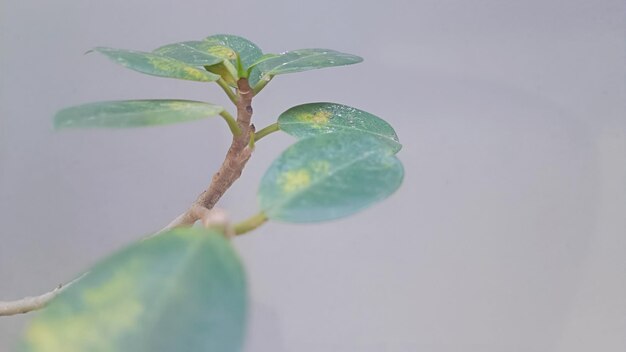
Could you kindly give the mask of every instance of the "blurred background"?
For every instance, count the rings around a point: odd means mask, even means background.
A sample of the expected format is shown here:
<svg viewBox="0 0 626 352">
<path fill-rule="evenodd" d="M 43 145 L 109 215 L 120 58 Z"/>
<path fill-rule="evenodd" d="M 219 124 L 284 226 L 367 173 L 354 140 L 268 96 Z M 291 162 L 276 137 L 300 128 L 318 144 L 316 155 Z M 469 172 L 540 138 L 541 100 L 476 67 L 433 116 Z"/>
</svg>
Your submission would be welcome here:
<svg viewBox="0 0 626 352">
<path fill-rule="evenodd" d="M 146 76 L 117 66 L 100 55 L 82 55 L 96 45 L 147 51 L 170 42 L 200 39 L 211 34 L 230 33 L 248 37 L 268 53 L 316 46 L 364 56 L 364 64 L 279 76 L 255 99 L 255 122 L 259 128 L 273 122 L 286 108 L 306 102 L 331 101 L 354 106 L 381 116 L 395 127 L 405 148 L 398 154 L 407 169 L 404 184 L 391 198 L 345 220 L 307 226 L 272 223 L 234 241 L 247 267 L 252 305 L 247 351 L 298 352 L 519 351 L 626 351 L 626 3 L 622 0 L 503 0 L 273 1 L 61 1 L 1 0 L 0 11 L 0 299 L 9 300 L 42 293 L 71 278 L 111 252 L 167 224 L 193 201 L 217 170 L 229 143 L 228 130 L 219 118 L 149 129 L 53 132 L 50 119 L 59 108 L 93 101 L 144 98 L 184 98 L 229 104 L 218 86 Z M 276 134 L 260 143 L 242 178 L 220 203 L 236 221 L 256 212 L 256 188 L 267 166 L 294 139 Z M 28 320 L 28 316 L 0 318 L 0 351 L 10 351 Z"/>
</svg>

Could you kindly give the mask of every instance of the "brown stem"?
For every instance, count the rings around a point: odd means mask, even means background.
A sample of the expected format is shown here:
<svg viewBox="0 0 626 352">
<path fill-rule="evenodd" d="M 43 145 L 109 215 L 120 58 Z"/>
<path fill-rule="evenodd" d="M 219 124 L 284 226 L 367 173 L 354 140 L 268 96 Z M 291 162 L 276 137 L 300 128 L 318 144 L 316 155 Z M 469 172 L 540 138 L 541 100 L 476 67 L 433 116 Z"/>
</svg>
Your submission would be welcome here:
<svg viewBox="0 0 626 352">
<path fill-rule="evenodd" d="M 238 88 L 237 93 L 238 97 L 237 104 L 237 122 L 241 132 L 234 136 L 230 147 L 223 163 L 206 190 L 202 192 L 186 212 L 180 215 L 164 228 L 161 232 L 181 226 L 190 226 L 197 220 L 204 218 L 208 219 L 207 214 L 208 210 L 212 209 L 221 197 L 240 176 L 247 162 L 251 156 L 252 150 L 249 146 L 250 136 L 255 133 L 254 126 L 251 122 L 253 112 L 252 105 L 252 100 L 254 93 L 249 84 L 247 79 L 243 78 L 237 82 Z M 5 302 L 0 301 L 0 316 L 11 315 L 25 313 L 42 308 L 64 288 L 71 284 L 58 287 L 54 290 L 36 297 L 27 297 L 17 301 Z"/>
<path fill-rule="evenodd" d="M 213 177 L 211 182 L 207 189 L 201 193 L 189 209 L 169 224 L 164 230 L 168 230 L 180 226 L 188 226 L 194 223 L 198 218 L 192 210 L 196 206 L 201 206 L 207 209 L 212 209 L 222 196 L 241 175 L 244 168 L 252 153 L 252 149 L 249 147 L 250 135 L 254 133 L 254 127 L 251 123 L 252 113 L 253 115 L 252 102 L 254 93 L 249 84 L 247 79 L 242 78 L 237 81 L 238 88 L 237 92 L 238 96 L 237 105 L 237 120 L 241 133 L 233 136 L 232 143 L 220 168 Z"/>
</svg>

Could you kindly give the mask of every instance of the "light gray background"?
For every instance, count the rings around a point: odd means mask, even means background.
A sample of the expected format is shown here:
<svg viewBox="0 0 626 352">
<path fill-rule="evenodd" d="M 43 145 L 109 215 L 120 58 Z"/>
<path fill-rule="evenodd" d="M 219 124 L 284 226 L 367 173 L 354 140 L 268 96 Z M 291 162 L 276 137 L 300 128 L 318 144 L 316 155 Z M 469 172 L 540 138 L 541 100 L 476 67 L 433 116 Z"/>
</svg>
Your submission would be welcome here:
<svg viewBox="0 0 626 352">
<path fill-rule="evenodd" d="M 358 54 L 367 60 L 359 65 L 277 77 L 255 101 L 256 126 L 270 124 L 285 108 L 305 102 L 336 101 L 376 113 L 394 125 L 405 147 L 399 155 L 407 168 L 403 188 L 386 201 L 345 220 L 309 226 L 270 223 L 257 232 L 234 240 L 248 270 L 253 308 L 247 351 L 377 351 L 396 352 L 419 351 L 626 351 L 626 16 L 624 0 L 426 1 L 165 1 L 62 1 L 2 0 L 0 14 L 0 300 L 43 292 L 67 280 L 108 253 L 160 227 L 184 209 L 206 185 L 221 160 L 229 141 L 224 123 L 217 119 L 146 130 L 52 132 L 51 117 L 61 107 L 98 100 L 144 98 L 188 98 L 228 104 L 216 86 L 144 76 L 124 69 L 97 55 L 81 55 L 95 45 L 148 50 L 160 45 L 225 32 L 249 37 L 267 52 L 309 47 L 325 47 Z M 239 220 L 255 212 L 257 182 L 272 159 L 293 140 L 278 135 L 261 143 L 242 179 L 219 204 Z M 0 318 L 0 350 L 8 350 L 15 342 L 28 317 Z"/>
</svg>

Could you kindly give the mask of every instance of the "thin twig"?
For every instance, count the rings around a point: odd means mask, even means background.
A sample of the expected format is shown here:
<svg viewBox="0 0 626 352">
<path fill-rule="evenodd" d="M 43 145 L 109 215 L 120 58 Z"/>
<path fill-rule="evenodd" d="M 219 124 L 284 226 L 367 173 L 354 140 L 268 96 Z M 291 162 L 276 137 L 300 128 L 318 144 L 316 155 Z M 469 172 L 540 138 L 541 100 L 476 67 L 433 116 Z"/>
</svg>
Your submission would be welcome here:
<svg viewBox="0 0 626 352">
<path fill-rule="evenodd" d="M 267 214 L 260 212 L 245 220 L 241 222 L 234 225 L 233 230 L 236 235 L 244 234 L 253 230 L 264 224 L 268 219 Z"/>
<path fill-rule="evenodd" d="M 278 123 L 274 123 L 269 125 L 255 133 L 254 138 L 255 142 L 260 140 L 264 137 L 270 134 L 280 130 Z"/>
<path fill-rule="evenodd" d="M 59 285 L 53 290 L 49 292 L 43 294 L 39 296 L 31 297 L 26 297 L 19 300 L 13 301 L 0 301 L 0 316 L 8 316 L 26 313 L 35 310 L 41 309 L 53 298 L 61 291 L 63 287 L 67 287 L 68 285 L 63 286 Z"/>
<path fill-rule="evenodd" d="M 28 297 L 13 301 L 0 301 L 0 316 L 9 316 L 26 313 L 43 308 L 55 297 L 65 289 L 86 275 L 86 273 L 84 274 L 65 285 L 61 284 L 57 286 L 54 290 L 47 292 L 38 296 Z"/>
</svg>

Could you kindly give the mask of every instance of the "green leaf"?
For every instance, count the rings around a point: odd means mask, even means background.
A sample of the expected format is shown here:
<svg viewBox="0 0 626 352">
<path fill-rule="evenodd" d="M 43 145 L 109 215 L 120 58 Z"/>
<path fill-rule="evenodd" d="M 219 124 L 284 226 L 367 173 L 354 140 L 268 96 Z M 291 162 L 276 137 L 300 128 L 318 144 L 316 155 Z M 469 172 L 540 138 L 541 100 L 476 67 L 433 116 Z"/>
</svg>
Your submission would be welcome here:
<svg viewBox="0 0 626 352">
<path fill-rule="evenodd" d="M 360 57 L 327 49 L 300 49 L 295 51 L 286 52 L 276 57 L 261 61 L 255 66 L 262 74 L 263 79 L 268 79 L 276 75 L 318 69 L 328 67 L 348 65 L 358 63 L 364 60 Z"/>
<path fill-rule="evenodd" d="M 256 66 L 253 66 L 248 69 L 248 75 L 249 85 L 254 88 L 263 78 L 263 74 L 260 69 Z M 270 77 L 266 79 L 269 81 Z"/>
<path fill-rule="evenodd" d="M 305 104 L 293 107 L 281 114 L 278 119 L 279 128 L 289 134 L 299 139 L 306 138 L 328 133 L 349 132 L 359 133 L 373 136 L 383 141 L 396 152 L 401 149 L 401 145 L 393 128 L 385 121 L 376 116 L 361 110 L 349 106 L 338 104 L 321 102 Z"/>
<path fill-rule="evenodd" d="M 233 87 L 237 87 L 237 81 L 239 78 L 239 74 L 236 69 L 230 61 L 225 60 L 220 63 L 215 65 L 209 66 L 205 66 L 206 69 L 212 73 L 220 75 L 227 83 Z"/>
<path fill-rule="evenodd" d="M 253 67 L 261 63 L 262 62 L 272 58 L 275 58 L 280 56 L 280 54 L 268 53 L 266 54 L 264 54 L 258 59 L 251 64 L 250 67 Z"/>
<path fill-rule="evenodd" d="M 260 208 L 270 219 L 288 222 L 315 222 L 340 218 L 357 212 L 389 196 L 400 186 L 403 178 L 403 167 L 388 144 L 373 136 L 353 133 L 331 133 L 301 140 L 290 147 L 272 164 L 262 179 L 258 194 Z"/>
<path fill-rule="evenodd" d="M 233 35 L 221 34 L 209 36 L 203 40 L 213 45 L 218 45 L 225 46 L 232 49 L 237 52 L 244 69 L 246 69 L 256 61 L 263 56 L 261 49 L 255 44 L 245 38 Z"/>
<path fill-rule="evenodd" d="M 167 45 L 157 48 L 152 52 L 175 59 L 194 66 L 208 66 L 221 63 L 224 59 L 228 60 L 232 60 L 236 59 L 237 53 L 230 48 L 220 45 L 215 45 L 205 41 L 186 41 Z"/>
<path fill-rule="evenodd" d="M 183 351 L 195 352 L 206 351 L 237 352 L 241 350 L 246 314 L 246 286 L 242 266 L 230 243 L 218 231 L 194 228 L 185 228 L 170 231 L 137 243 L 115 254 L 92 268 L 88 274 L 67 288 L 33 319 L 21 343 L 22 351 L 39 352 L 160 352 Z"/>
<path fill-rule="evenodd" d="M 199 68 L 187 64 L 178 60 L 158 54 L 100 47 L 92 50 L 103 54 L 112 60 L 130 69 L 143 73 L 156 76 L 204 82 L 210 82 L 218 80 L 220 76 Z"/>
<path fill-rule="evenodd" d="M 256 66 L 266 60 L 280 56 L 281 55 L 269 53 L 263 55 L 249 66 L 248 71 L 248 77 L 250 86 L 254 88 L 262 78 L 262 74 L 261 70 Z"/>
<path fill-rule="evenodd" d="M 176 123 L 195 120 L 219 114 L 223 111 L 223 107 L 202 102 L 181 100 L 133 100 L 129 101 L 113 101 L 92 103 L 63 109 L 55 115 L 55 128 L 77 128 L 94 127 L 117 128 L 148 126 Z"/>
<path fill-rule="evenodd" d="M 238 54 L 231 48 L 206 41 L 189 41 L 171 44 L 156 49 L 152 52 L 178 60 L 190 65 L 197 66 L 204 66 L 209 71 L 220 76 L 231 85 L 236 86 L 236 82 L 238 78 L 237 70 L 234 66 L 231 61 L 236 62 Z"/>
</svg>

